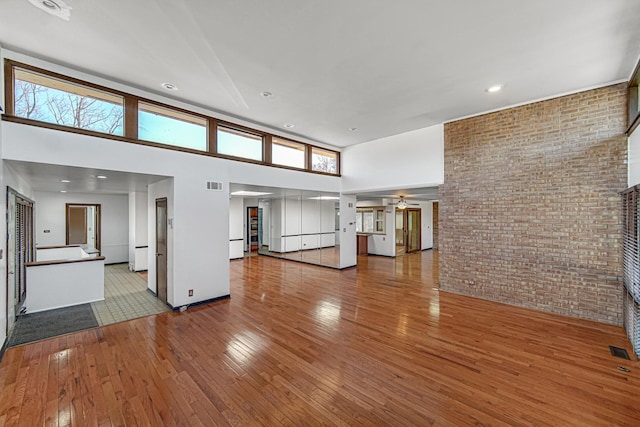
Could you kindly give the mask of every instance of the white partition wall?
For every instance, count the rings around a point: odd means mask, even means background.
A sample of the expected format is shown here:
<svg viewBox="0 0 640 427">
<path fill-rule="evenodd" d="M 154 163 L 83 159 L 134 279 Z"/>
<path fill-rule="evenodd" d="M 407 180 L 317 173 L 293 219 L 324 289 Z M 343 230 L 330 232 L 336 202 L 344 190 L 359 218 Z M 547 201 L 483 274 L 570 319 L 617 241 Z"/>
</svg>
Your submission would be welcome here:
<svg viewBox="0 0 640 427">
<path fill-rule="evenodd" d="M 229 259 L 236 259 L 244 257 L 244 224 L 243 220 L 244 216 L 243 211 L 243 197 L 231 197 L 229 204 Z"/>
<path fill-rule="evenodd" d="M 147 192 L 131 192 L 129 195 L 129 269 L 132 271 L 143 271 L 148 269 L 148 219 Z"/>
</svg>

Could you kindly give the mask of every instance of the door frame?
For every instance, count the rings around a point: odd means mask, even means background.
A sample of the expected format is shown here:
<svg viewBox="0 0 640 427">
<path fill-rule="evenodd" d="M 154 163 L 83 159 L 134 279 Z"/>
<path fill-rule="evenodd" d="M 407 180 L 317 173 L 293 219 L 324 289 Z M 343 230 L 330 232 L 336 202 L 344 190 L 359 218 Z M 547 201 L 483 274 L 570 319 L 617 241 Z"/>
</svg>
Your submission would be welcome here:
<svg viewBox="0 0 640 427">
<path fill-rule="evenodd" d="M 167 197 L 155 198 L 155 259 L 156 281 L 156 297 L 165 303 L 168 303 L 168 276 L 167 274 L 168 266 L 168 202 Z M 158 208 L 160 203 L 164 203 L 165 215 L 165 220 L 163 224 L 164 228 L 165 242 L 164 267 L 165 265 L 164 274 L 164 286 L 163 293 L 160 292 L 159 279 L 159 264 L 158 260 L 159 256 L 158 249 Z"/>
<path fill-rule="evenodd" d="M 89 203 L 65 203 L 65 244 L 69 246 L 69 220 L 70 222 L 69 209 L 71 207 L 95 207 L 95 224 L 94 228 L 95 248 L 101 255 L 101 204 Z"/>
<path fill-rule="evenodd" d="M 407 207 L 404 211 L 404 225 L 407 231 L 405 235 L 406 235 L 405 244 L 405 253 L 416 253 L 421 251 L 422 247 L 422 208 L 409 208 Z M 418 216 L 418 227 L 417 240 L 418 242 L 417 249 L 409 250 L 409 246 L 410 242 L 408 229 L 409 223 L 409 212 L 416 212 Z"/>
<path fill-rule="evenodd" d="M 395 211 L 395 215 L 400 212 L 402 213 L 402 233 L 403 245 L 397 245 L 395 247 L 402 246 L 403 250 L 403 254 L 416 253 L 422 251 L 422 208 L 409 208 L 401 209 L 396 207 Z M 409 216 L 409 212 L 417 212 L 418 216 L 418 249 L 413 250 L 409 251 L 409 234 L 408 230 Z M 394 227 L 397 233 L 396 217 L 394 217 Z M 395 237 L 394 242 L 398 240 Z"/>
<path fill-rule="evenodd" d="M 6 198 L 6 205 L 7 209 L 6 222 L 5 260 L 6 260 L 5 282 L 6 302 L 5 300 L 6 320 L 6 332 L 8 337 L 10 324 L 9 319 L 9 304 L 15 304 L 15 294 L 14 301 L 9 302 L 9 280 L 10 276 L 9 265 L 9 244 L 10 222 L 9 203 L 11 195 L 15 196 L 16 200 L 16 207 L 21 204 L 31 207 L 30 214 L 28 232 L 27 240 L 29 248 L 26 252 L 25 262 L 35 261 L 35 241 L 34 237 L 35 227 L 35 202 L 17 191 L 11 187 L 7 185 Z M 26 276 L 25 279 L 25 299 L 26 301 L 27 289 Z M 15 307 L 14 314 L 16 318 L 18 314 L 18 307 Z M 15 286 L 15 270 L 14 273 L 14 279 L 12 285 Z M 14 246 L 16 244 L 14 235 Z M 26 270 L 23 264 L 22 269 Z M 26 271 L 22 272 L 26 275 Z"/>
</svg>

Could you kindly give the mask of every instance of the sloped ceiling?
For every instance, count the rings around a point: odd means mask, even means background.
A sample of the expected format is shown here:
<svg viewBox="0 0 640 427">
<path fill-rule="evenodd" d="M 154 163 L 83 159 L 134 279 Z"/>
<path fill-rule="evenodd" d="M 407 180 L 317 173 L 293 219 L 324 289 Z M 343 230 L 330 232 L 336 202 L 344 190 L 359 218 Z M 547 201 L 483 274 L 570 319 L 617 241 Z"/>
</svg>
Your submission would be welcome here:
<svg viewBox="0 0 640 427">
<path fill-rule="evenodd" d="M 70 22 L 49 15 L 25 0 L 3 0 L 0 4 L 0 42 L 1 46 L 252 121 L 284 133 L 284 123 L 295 124 L 292 132 L 318 142 L 343 147 L 498 108 L 627 79 L 640 53 L 640 2 L 636 0 L 547 0 L 525 1 L 503 0 L 405 0 L 389 2 L 365 0 L 334 1 L 160 0 L 66 0 L 72 8 Z M 171 82 L 179 87 L 179 92 L 163 92 L 162 82 Z M 505 86 L 500 93 L 490 94 L 485 90 L 496 83 Z M 272 92 L 273 97 L 262 97 L 262 91 Z"/>
</svg>

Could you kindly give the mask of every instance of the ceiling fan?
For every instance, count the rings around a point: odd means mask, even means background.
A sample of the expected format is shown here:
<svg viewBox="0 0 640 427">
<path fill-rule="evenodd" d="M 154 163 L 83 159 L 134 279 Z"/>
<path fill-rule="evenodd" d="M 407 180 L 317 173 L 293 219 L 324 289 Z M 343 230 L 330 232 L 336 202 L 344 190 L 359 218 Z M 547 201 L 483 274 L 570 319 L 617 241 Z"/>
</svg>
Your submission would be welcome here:
<svg viewBox="0 0 640 427">
<path fill-rule="evenodd" d="M 407 208 L 409 206 L 419 206 L 419 204 L 415 203 L 408 203 L 405 198 L 405 196 L 401 195 L 399 201 L 393 204 L 397 207 L 397 208 L 402 210 Z"/>
</svg>

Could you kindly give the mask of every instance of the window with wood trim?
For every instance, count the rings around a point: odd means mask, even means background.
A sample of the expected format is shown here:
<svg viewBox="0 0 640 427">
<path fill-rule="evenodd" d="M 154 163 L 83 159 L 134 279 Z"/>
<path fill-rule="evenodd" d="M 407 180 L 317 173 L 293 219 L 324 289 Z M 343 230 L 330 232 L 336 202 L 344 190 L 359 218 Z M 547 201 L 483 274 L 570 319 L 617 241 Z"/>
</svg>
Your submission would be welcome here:
<svg viewBox="0 0 640 427">
<path fill-rule="evenodd" d="M 54 78 L 35 72 L 15 67 L 14 72 L 14 95 L 13 110 L 15 116 L 28 119 L 65 126 L 116 135 L 123 135 L 124 101 L 123 97 L 89 87 Z"/>
<path fill-rule="evenodd" d="M 207 129 L 208 119 L 188 114 L 168 108 L 145 102 L 138 102 L 138 138 L 144 140 L 202 151 L 207 151 Z"/>
<path fill-rule="evenodd" d="M 356 209 L 356 232 L 361 233 L 385 234 L 385 207 L 362 207 Z"/>
<path fill-rule="evenodd" d="M 263 136 L 225 126 L 218 126 L 217 133 L 217 147 L 218 153 L 230 156 L 260 161 L 263 161 Z"/>
<path fill-rule="evenodd" d="M 274 164 L 288 166 L 303 169 L 305 168 L 305 160 L 306 146 L 303 144 L 279 138 L 272 138 L 272 163 Z"/>
<path fill-rule="evenodd" d="M 145 99 L 120 91 L 10 60 L 5 58 L 5 101 L 6 109 L 3 120 L 53 129 L 100 137 L 205 155 L 311 172 L 332 175 L 340 175 L 340 152 L 276 136 L 266 132 L 227 122 L 221 125 L 219 119 Z"/>
<path fill-rule="evenodd" d="M 314 147 L 312 149 L 311 161 L 312 163 L 312 170 L 316 171 L 320 171 L 333 174 L 338 173 L 338 157 L 337 152 L 327 150 Z"/>
</svg>

